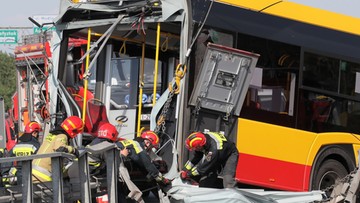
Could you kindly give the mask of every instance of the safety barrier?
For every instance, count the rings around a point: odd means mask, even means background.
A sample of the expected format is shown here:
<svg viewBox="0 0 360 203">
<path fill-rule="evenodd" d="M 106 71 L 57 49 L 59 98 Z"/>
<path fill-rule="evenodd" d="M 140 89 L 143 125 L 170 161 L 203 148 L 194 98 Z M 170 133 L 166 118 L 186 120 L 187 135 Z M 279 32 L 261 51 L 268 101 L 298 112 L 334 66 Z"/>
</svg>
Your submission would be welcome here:
<svg viewBox="0 0 360 203">
<path fill-rule="evenodd" d="M 36 200 L 44 198 L 45 194 L 48 199 L 51 195 L 51 200 L 46 202 L 62 203 L 71 201 L 92 202 L 93 194 L 91 190 L 99 186 L 98 181 L 94 182 L 91 182 L 88 163 L 88 150 L 95 154 L 98 153 L 105 153 L 106 165 L 107 165 L 106 178 L 103 182 L 106 183 L 106 189 L 109 202 L 117 202 L 117 191 L 118 169 L 118 162 L 116 158 L 119 154 L 118 150 L 113 146 L 110 145 L 101 151 L 88 149 L 84 150 L 79 150 L 81 155 L 77 158 L 69 153 L 56 152 L 47 154 L 37 154 L 29 156 L 19 157 L 12 157 L 0 158 L 0 165 L 5 163 L 17 161 L 17 163 L 21 163 L 22 185 L 16 186 L 0 187 L 0 202 L 14 202 L 33 203 L 35 198 Z M 33 182 L 32 171 L 32 160 L 42 158 L 51 158 L 52 170 L 52 181 L 43 183 L 37 183 Z M 64 185 L 63 163 L 64 159 L 72 160 L 74 164 L 72 171 L 77 172 L 69 175 L 70 180 Z M 40 190 L 34 190 L 35 187 Z M 64 198 L 64 194 L 66 194 L 66 198 Z"/>
</svg>

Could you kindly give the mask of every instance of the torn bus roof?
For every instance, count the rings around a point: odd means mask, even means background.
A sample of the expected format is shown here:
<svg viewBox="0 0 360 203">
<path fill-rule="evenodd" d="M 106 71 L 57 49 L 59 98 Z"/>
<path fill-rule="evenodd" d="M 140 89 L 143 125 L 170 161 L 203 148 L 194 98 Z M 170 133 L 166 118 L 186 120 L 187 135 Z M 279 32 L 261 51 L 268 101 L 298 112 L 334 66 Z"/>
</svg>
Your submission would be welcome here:
<svg viewBox="0 0 360 203">
<path fill-rule="evenodd" d="M 132 15 L 136 15 L 144 10 L 148 9 L 146 17 L 143 21 L 148 22 L 158 22 L 175 21 L 179 22 L 183 20 L 183 16 L 186 5 L 183 5 L 181 1 L 173 0 L 167 0 L 165 1 L 152 1 L 148 3 L 148 1 L 135 1 L 134 3 L 130 3 L 126 5 L 122 5 L 99 3 L 73 3 L 69 1 L 62 1 L 59 15 L 54 20 L 56 27 L 60 30 L 74 29 L 92 26 L 108 25 L 113 23 L 118 15 L 128 15 L 128 17 L 132 17 Z M 132 19 L 125 19 L 120 23 L 125 24 L 132 23 Z M 76 23 L 73 22 L 75 19 Z"/>
</svg>

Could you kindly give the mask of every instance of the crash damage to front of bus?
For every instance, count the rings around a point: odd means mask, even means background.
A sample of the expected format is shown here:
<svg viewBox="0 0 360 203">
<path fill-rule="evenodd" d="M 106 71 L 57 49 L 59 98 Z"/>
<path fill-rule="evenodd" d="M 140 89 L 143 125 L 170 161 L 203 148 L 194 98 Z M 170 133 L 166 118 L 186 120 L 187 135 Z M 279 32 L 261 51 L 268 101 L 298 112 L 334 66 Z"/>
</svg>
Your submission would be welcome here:
<svg viewBox="0 0 360 203">
<path fill-rule="evenodd" d="M 321 142 L 330 145 L 346 141 L 347 147 L 356 142 L 347 134 L 343 134 L 334 141 L 322 141 L 331 135 L 297 130 L 279 125 L 256 121 L 253 109 L 275 113 L 279 116 L 293 116 L 295 110 L 296 75 L 293 67 L 261 68 L 261 55 L 252 51 L 252 37 L 246 36 L 252 29 L 237 31 L 242 26 L 249 28 L 263 22 L 254 17 L 251 22 L 234 20 L 234 16 L 244 15 L 255 16 L 255 13 L 223 1 L 154 0 L 104 1 L 76 1 L 60 0 L 60 11 L 53 24 L 56 29 L 50 41 L 50 54 L 46 55 L 50 64 L 43 70 L 46 74 L 46 82 L 41 88 L 47 113 L 44 123 L 44 134 L 66 118 L 73 115 L 81 117 L 85 124 L 83 133 L 74 140 L 72 144 L 82 150 L 97 135 L 97 131 L 103 123 L 108 122 L 114 125 L 119 133 L 119 139 L 135 139 L 145 130 L 153 130 L 160 136 L 160 147 L 151 153 L 151 158 L 161 164 L 160 168 L 165 177 L 172 180 L 172 188 L 163 189 L 149 184 L 133 164 L 128 167 L 129 175 L 144 197 L 151 192 L 159 195 L 161 201 L 188 202 L 229 202 L 233 201 L 250 202 L 305 202 L 322 201 L 326 193 L 310 186 L 318 168 L 324 168 L 314 163 L 320 160 L 318 149 L 322 149 Z M 180 180 L 178 172 L 189 155 L 184 146 L 186 136 L 190 131 L 211 130 L 224 132 L 228 138 L 235 141 L 240 151 L 240 159 L 236 174 L 237 182 L 274 189 L 297 191 L 295 192 L 233 189 L 202 188 Z M 91 192 L 104 190 L 103 185 L 108 185 L 106 193 L 112 203 L 117 198 L 116 191 L 117 172 L 122 170 L 113 159 L 108 162 L 107 178 L 89 177 L 80 160 L 80 170 L 85 170 L 80 179 L 91 186 Z M 286 88 L 268 86 L 264 84 L 254 87 L 254 81 L 275 70 L 283 72 L 274 75 L 286 79 Z M 81 151 L 83 154 L 109 150 L 110 159 L 116 154 L 114 145 L 107 145 L 102 148 Z M 68 195 L 71 201 L 81 199 L 85 202 L 90 199 L 86 186 L 81 188 L 81 197 Z M 281 152 L 294 151 L 298 148 L 290 148 L 289 142 L 298 142 L 306 146 L 291 155 Z M 292 58 L 286 55 L 279 58 L 282 67 Z M 291 173 L 299 176 L 289 178 L 283 171 L 293 169 Z M 260 18 L 270 20 L 274 18 L 260 14 Z M 69 174 L 71 178 L 79 179 L 78 174 Z M 237 48 L 244 45 L 250 50 L 246 51 Z M 351 159 L 351 169 L 355 168 L 355 161 Z M 243 104 L 246 108 L 251 107 L 251 111 L 243 111 Z M 242 37 L 251 40 L 235 41 Z M 275 96 L 278 103 L 270 103 Z M 210 22 L 205 21 L 210 13 Z M 247 114 L 251 114 L 250 118 L 243 118 Z M 356 146 L 349 151 L 356 151 Z M 307 192 L 310 188 L 315 191 Z"/>
</svg>

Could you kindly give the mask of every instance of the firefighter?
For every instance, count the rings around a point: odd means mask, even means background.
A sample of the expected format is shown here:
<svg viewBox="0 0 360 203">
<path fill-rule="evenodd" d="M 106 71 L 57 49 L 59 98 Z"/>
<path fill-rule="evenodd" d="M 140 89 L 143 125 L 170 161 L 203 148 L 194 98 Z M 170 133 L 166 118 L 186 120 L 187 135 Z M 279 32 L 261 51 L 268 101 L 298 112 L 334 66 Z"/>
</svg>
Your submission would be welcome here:
<svg viewBox="0 0 360 203">
<path fill-rule="evenodd" d="M 126 156 L 138 166 L 146 171 L 147 175 L 146 178 L 149 180 L 154 180 L 164 186 L 170 185 L 171 184 L 170 180 L 164 177 L 151 160 L 148 152 L 153 148 L 157 148 L 159 143 L 159 137 L 152 131 L 149 130 L 142 133 L 139 141 L 135 140 L 125 140 L 119 141 L 115 144 L 121 149 L 119 150 L 127 149 L 129 154 Z"/>
<path fill-rule="evenodd" d="M 25 127 L 24 133 L 20 135 L 19 140 L 19 141 L 9 152 L 8 156 L 13 157 L 27 156 L 31 155 L 36 154 L 40 146 L 40 144 L 38 140 L 39 133 L 41 130 L 41 126 L 38 122 L 34 121 L 30 121 Z M 19 163 L 14 163 L 14 166 L 11 162 L 9 166 L 10 170 L 8 172 L 8 177 L 10 177 L 6 180 L 12 185 L 16 184 L 21 182 L 21 162 Z"/>
<path fill-rule="evenodd" d="M 38 140 L 39 134 L 41 130 L 41 126 L 38 122 L 34 121 L 30 121 L 25 127 L 24 133 L 19 137 L 19 142 L 9 151 L 10 156 L 14 156 L 18 157 L 21 156 L 26 156 L 34 154 L 36 154 L 40 146 L 40 144 Z"/>
<path fill-rule="evenodd" d="M 117 140 L 118 132 L 114 125 L 110 123 L 106 123 L 102 125 L 101 125 L 99 129 L 98 128 L 97 136 L 87 147 L 89 148 L 96 145 L 104 142 L 115 143 Z M 105 173 L 105 160 L 104 153 L 94 154 L 89 153 L 89 158 L 88 156 L 89 162 L 89 166 L 90 172 L 92 176 Z M 120 155 L 127 156 L 128 154 L 128 149 L 124 149 L 120 151 Z"/>
<path fill-rule="evenodd" d="M 235 186 L 235 174 L 239 153 L 235 144 L 227 139 L 222 133 L 214 132 L 194 132 L 189 135 L 186 140 L 186 148 L 190 151 L 194 151 L 194 157 L 186 162 L 180 174 L 181 179 L 186 180 L 199 180 L 199 187 L 210 187 L 219 188 L 218 173 L 222 172 L 223 181 L 223 188 L 231 188 Z"/>
<path fill-rule="evenodd" d="M 63 121 L 60 126 L 56 126 L 55 129 L 50 132 L 45 138 L 39 149 L 37 154 L 43 154 L 55 152 L 64 152 L 73 154 L 78 157 L 79 153 L 77 149 L 69 145 L 69 139 L 75 138 L 78 134 L 82 132 L 83 128 L 83 121 L 79 117 L 75 116 L 70 116 Z M 33 172 L 34 181 L 52 181 L 51 174 L 51 158 L 42 158 L 33 160 L 32 165 L 33 169 L 32 174 Z"/>
</svg>

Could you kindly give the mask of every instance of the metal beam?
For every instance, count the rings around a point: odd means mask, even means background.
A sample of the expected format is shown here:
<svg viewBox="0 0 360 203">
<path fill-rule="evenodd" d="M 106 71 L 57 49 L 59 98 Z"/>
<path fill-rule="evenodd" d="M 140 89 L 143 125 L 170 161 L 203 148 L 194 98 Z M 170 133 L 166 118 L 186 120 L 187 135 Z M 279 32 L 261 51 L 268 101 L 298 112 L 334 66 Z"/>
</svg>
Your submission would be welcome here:
<svg viewBox="0 0 360 203">
<path fill-rule="evenodd" d="M 33 27 L 24 27 L 12 26 L 8 26 L 6 27 L 0 27 L 0 29 L 33 29 Z"/>
</svg>

